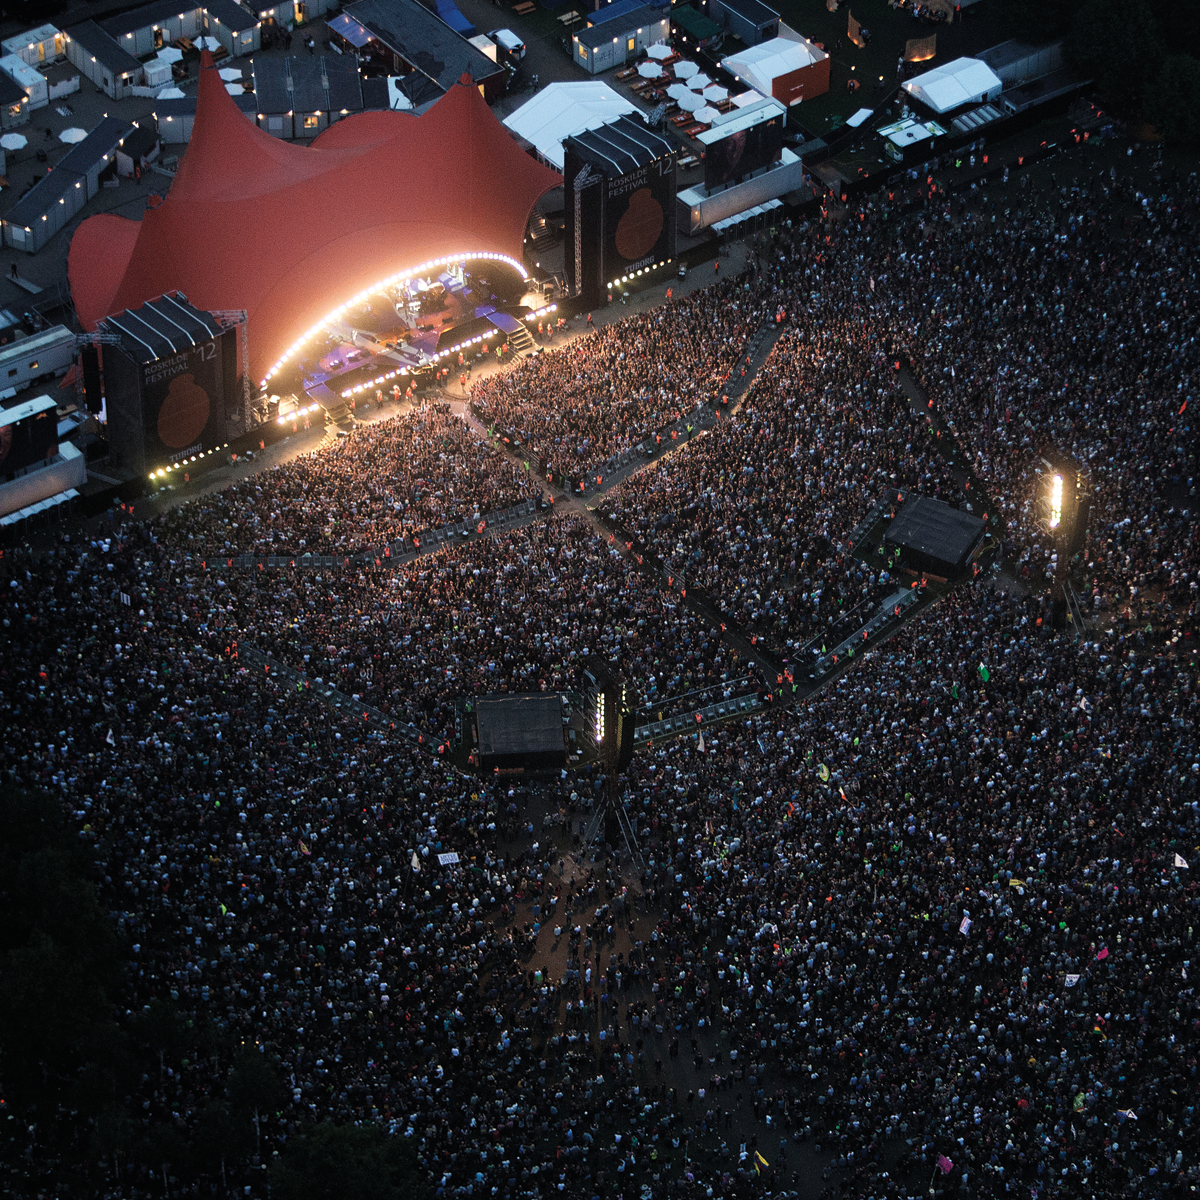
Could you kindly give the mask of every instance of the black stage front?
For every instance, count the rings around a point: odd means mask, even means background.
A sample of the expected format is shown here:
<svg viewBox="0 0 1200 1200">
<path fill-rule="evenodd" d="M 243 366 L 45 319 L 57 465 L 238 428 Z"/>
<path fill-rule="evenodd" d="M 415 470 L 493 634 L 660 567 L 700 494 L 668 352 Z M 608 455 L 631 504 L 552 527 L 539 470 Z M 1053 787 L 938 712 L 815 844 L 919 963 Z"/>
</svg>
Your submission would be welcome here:
<svg viewBox="0 0 1200 1200">
<path fill-rule="evenodd" d="M 983 539 L 985 525 L 981 519 L 940 501 L 921 496 L 913 496 L 905 501 L 885 534 L 885 543 L 901 548 L 901 566 L 932 572 L 948 577 L 956 575 L 962 571 Z"/>
<path fill-rule="evenodd" d="M 479 697 L 475 706 L 478 728 L 481 769 L 488 770 L 499 768 L 552 768 L 565 766 L 567 758 L 562 719 L 562 705 L 559 695 L 538 694 Z"/>
</svg>

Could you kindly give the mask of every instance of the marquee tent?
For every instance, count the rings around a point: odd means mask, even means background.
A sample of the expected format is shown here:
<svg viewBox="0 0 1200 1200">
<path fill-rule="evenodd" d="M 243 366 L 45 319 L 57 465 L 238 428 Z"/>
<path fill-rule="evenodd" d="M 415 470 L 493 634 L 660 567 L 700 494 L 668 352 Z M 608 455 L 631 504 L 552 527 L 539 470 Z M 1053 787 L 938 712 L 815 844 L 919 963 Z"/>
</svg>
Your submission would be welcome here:
<svg viewBox="0 0 1200 1200">
<path fill-rule="evenodd" d="M 504 125 L 514 133 L 532 144 L 541 158 L 561 170 L 564 163 L 563 141 L 584 131 L 598 129 L 624 115 L 633 114 L 638 109 L 606 83 L 600 81 L 552 82 L 504 119 Z"/>
<path fill-rule="evenodd" d="M 166 199 L 149 207 L 140 221 L 105 213 L 85 220 L 76 231 L 69 250 L 68 275 L 78 315 L 88 331 L 104 317 L 178 289 L 199 309 L 247 311 L 252 378 L 263 382 L 305 334 L 319 329 L 333 306 L 345 304 L 395 275 L 474 257 L 505 259 L 519 269 L 527 218 L 539 196 L 562 181 L 560 175 L 525 155 L 503 129 L 468 76 L 454 86 L 420 117 L 386 110 L 355 114 L 329 127 L 308 147 L 276 139 L 247 119 L 224 88 L 210 55 L 204 54 L 193 134 Z"/>
<path fill-rule="evenodd" d="M 997 98 L 1003 89 L 1002 81 L 986 64 L 977 59 L 960 58 L 919 75 L 901 85 L 909 94 L 939 114 L 947 112 L 966 104 Z"/>
<path fill-rule="evenodd" d="M 829 89 L 830 59 L 828 54 L 807 40 L 780 36 L 763 42 L 724 59 L 721 64 L 729 72 L 755 89 L 789 106 L 826 93 Z"/>
</svg>

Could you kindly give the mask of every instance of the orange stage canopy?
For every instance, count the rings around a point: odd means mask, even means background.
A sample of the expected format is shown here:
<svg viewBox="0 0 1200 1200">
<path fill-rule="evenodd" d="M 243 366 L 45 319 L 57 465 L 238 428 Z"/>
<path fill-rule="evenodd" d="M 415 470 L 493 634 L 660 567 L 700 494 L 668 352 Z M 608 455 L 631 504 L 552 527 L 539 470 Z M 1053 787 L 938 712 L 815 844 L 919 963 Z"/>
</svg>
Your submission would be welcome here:
<svg viewBox="0 0 1200 1200">
<path fill-rule="evenodd" d="M 308 147 L 278 140 L 256 126 L 235 106 L 207 52 L 202 55 L 198 102 L 191 140 L 166 198 L 137 221 L 105 213 L 83 221 L 72 239 L 67 266 L 78 317 L 89 331 L 104 317 L 178 289 L 199 309 L 247 311 L 252 378 L 259 382 L 297 339 L 339 305 L 387 277 L 448 256 L 499 253 L 520 261 L 528 217 L 539 196 L 562 182 L 561 176 L 528 156 L 513 142 L 467 75 L 420 117 L 400 112 L 367 112 L 337 121 Z"/>
</svg>

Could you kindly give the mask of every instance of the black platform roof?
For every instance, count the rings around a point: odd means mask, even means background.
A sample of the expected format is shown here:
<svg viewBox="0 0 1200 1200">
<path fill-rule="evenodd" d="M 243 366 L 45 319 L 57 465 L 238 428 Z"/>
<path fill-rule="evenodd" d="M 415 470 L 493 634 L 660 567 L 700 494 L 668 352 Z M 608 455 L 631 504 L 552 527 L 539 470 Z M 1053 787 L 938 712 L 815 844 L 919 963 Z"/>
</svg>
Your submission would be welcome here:
<svg viewBox="0 0 1200 1200">
<path fill-rule="evenodd" d="M 127 51 L 104 29 L 93 20 L 87 20 L 64 30 L 68 37 L 75 41 L 100 64 L 119 76 L 130 74 L 141 69 L 140 61 Z"/>
<path fill-rule="evenodd" d="M 525 694 L 482 697 L 476 701 L 480 751 L 484 759 L 512 756 L 525 758 L 544 754 L 563 755 L 564 749 L 561 700 L 557 693 L 549 694 Z"/>
<path fill-rule="evenodd" d="M 16 225 L 29 228 L 94 167 L 113 151 L 133 129 L 129 123 L 115 117 L 106 117 L 85 139 L 76 145 L 3 216 L 5 220 Z"/>
<path fill-rule="evenodd" d="M 256 57 L 254 63 L 254 80 L 258 111 L 263 114 L 293 111 L 300 114 L 324 112 L 357 112 L 363 108 L 362 88 L 354 60 L 334 55 L 322 56 Z"/>
<path fill-rule="evenodd" d="M 233 0 L 207 0 L 203 11 L 234 33 L 253 28 L 260 24 L 259 19 Z"/>
<path fill-rule="evenodd" d="M 644 166 L 678 149 L 672 140 L 650 128 L 640 119 L 624 115 L 605 125 L 564 139 L 564 150 L 572 150 L 583 160 L 595 166 L 607 175 L 623 175 Z"/>
<path fill-rule="evenodd" d="M 185 296 L 177 292 L 148 302 L 136 309 L 128 310 L 105 318 L 101 323 L 104 328 L 119 335 L 122 348 L 135 361 L 145 363 L 168 357 L 209 340 L 222 332 L 222 327 L 210 313 L 195 308 L 188 303 Z"/>
<path fill-rule="evenodd" d="M 920 566 L 942 565 L 948 568 L 961 569 L 983 536 L 985 526 L 983 520 L 970 513 L 957 509 L 946 503 L 923 496 L 912 496 L 905 501 L 885 534 L 885 540 L 913 552 Z"/>
<path fill-rule="evenodd" d="M 403 59 L 445 92 L 467 72 L 476 83 L 502 72 L 503 68 L 490 59 L 417 0 L 359 0 L 345 7 L 344 12 L 358 22 L 377 40 Z"/>
<path fill-rule="evenodd" d="M 101 24 L 102 28 L 115 37 L 160 24 L 172 18 L 178 18 L 182 12 L 195 11 L 199 6 L 186 2 L 181 9 L 179 0 L 155 0 L 153 2 L 104 19 Z"/>
</svg>

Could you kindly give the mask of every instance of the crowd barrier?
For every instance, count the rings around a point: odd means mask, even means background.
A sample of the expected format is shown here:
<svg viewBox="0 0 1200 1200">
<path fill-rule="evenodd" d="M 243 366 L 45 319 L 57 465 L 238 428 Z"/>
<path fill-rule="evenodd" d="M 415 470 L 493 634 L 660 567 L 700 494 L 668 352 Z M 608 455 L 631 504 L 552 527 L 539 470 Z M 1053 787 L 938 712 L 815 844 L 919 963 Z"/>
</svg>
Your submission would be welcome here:
<svg viewBox="0 0 1200 1200">
<path fill-rule="evenodd" d="M 238 660 L 248 662 L 257 667 L 264 668 L 264 672 L 304 687 L 335 710 L 346 716 L 358 715 L 363 724 L 371 730 L 389 737 L 398 737 L 426 752 L 435 754 L 441 744 L 416 726 L 395 720 L 387 714 L 370 705 L 357 700 L 329 684 L 312 680 L 301 672 L 251 645 L 243 642 L 237 646 Z"/>
<path fill-rule="evenodd" d="M 508 528 L 539 513 L 538 498 L 529 498 L 513 506 L 415 532 L 410 536 L 348 555 L 268 555 L 242 554 L 225 559 L 225 565 L 234 569 L 251 570 L 256 568 L 311 570 L 333 568 L 347 569 L 367 565 L 400 567 L 422 556 L 469 539 Z"/>
</svg>

